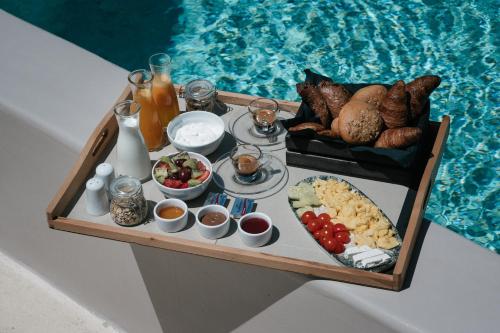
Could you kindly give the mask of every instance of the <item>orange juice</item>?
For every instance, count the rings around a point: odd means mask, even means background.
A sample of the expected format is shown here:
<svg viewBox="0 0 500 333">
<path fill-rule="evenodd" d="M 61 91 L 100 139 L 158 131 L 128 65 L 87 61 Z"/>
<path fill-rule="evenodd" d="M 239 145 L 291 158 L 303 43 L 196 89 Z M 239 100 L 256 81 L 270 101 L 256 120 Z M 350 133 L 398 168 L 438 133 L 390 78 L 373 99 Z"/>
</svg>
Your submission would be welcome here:
<svg viewBox="0 0 500 333">
<path fill-rule="evenodd" d="M 179 109 L 178 102 L 174 87 L 172 83 L 169 75 L 165 73 L 155 74 L 153 79 L 152 88 L 152 95 L 154 103 L 156 109 L 159 114 L 163 127 L 166 127 L 173 118 L 179 114 Z"/>
<path fill-rule="evenodd" d="M 138 88 L 134 94 L 134 100 L 140 104 L 142 108 L 141 110 L 139 123 L 141 132 L 143 136 L 147 147 L 149 151 L 159 150 L 165 145 L 165 139 L 162 122 L 159 114 L 154 103 L 150 89 L 144 88 Z"/>
</svg>

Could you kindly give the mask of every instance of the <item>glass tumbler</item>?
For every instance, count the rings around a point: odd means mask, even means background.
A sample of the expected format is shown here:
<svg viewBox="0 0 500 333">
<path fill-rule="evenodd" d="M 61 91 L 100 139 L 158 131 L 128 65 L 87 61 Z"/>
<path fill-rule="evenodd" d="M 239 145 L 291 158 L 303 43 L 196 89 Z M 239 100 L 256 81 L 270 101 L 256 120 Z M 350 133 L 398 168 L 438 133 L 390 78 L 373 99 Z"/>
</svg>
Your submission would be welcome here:
<svg viewBox="0 0 500 333">
<path fill-rule="evenodd" d="M 252 100 L 248 106 L 248 109 L 252 117 L 255 126 L 258 132 L 265 134 L 269 134 L 273 133 L 276 129 L 276 124 L 278 116 L 279 110 L 278 103 L 274 99 L 262 98 L 258 98 L 253 100 Z"/>
<path fill-rule="evenodd" d="M 239 144 L 231 150 L 230 154 L 230 158 L 234 168 L 235 172 L 236 179 L 244 183 L 250 183 L 254 181 L 259 178 L 261 168 L 264 164 L 264 157 L 262 152 L 258 146 L 249 144 Z"/>
</svg>

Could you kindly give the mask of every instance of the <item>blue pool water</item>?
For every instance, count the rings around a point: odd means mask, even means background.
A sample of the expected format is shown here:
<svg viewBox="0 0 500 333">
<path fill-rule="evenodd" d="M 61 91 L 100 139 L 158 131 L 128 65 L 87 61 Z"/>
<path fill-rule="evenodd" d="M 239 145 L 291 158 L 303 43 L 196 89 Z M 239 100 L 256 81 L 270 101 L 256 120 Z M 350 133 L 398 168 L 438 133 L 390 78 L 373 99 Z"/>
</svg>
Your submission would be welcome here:
<svg viewBox="0 0 500 333">
<path fill-rule="evenodd" d="M 204 77 L 216 82 L 219 89 L 293 100 L 299 100 L 293 85 L 304 79 L 303 68 L 312 68 L 340 82 L 393 82 L 397 79 L 408 81 L 418 76 L 431 73 L 442 76 L 443 83 L 432 95 L 432 120 L 447 114 L 452 117 L 450 137 L 426 214 L 427 218 L 456 232 L 486 248 L 500 253 L 499 168 L 500 147 L 499 132 L 500 78 L 498 73 L 500 32 L 498 3 L 494 1 L 432 1 L 428 0 L 388 1 L 349 0 L 333 1 L 249 1 L 159 1 L 155 0 L 110 2 L 75 0 L 26 1 L 0 0 L 1 8 L 81 46 L 127 69 L 145 67 L 149 55 L 160 50 L 166 51 L 173 56 L 175 62 L 173 75 L 175 82 L 182 83 L 197 77 Z"/>
</svg>

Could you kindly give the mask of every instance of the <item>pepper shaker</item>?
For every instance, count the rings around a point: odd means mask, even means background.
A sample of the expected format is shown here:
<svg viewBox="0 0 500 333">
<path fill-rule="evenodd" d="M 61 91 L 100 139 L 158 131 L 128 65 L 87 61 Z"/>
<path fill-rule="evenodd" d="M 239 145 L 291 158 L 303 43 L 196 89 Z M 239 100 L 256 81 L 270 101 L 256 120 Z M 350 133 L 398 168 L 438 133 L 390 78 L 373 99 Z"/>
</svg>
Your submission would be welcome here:
<svg viewBox="0 0 500 333">
<path fill-rule="evenodd" d="M 109 163 L 102 163 L 97 166 L 96 171 L 96 178 L 100 179 L 104 182 L 104 186 L 108 194 L 108 199 L 109 197 L 109 188 L 111 183 L 115 177 L 114 169 L 112 165 Z"/>
<path fill-rule="evenodd" d="M 95 177 L 90 179 L 86 183 L 86 209 L 87 213 L 91 215 L 98 216 L 104 215 L 109 212 L 109 202 L 107 193 L 105 188 L 104 183 L 101 179 Z"/>
</svg>

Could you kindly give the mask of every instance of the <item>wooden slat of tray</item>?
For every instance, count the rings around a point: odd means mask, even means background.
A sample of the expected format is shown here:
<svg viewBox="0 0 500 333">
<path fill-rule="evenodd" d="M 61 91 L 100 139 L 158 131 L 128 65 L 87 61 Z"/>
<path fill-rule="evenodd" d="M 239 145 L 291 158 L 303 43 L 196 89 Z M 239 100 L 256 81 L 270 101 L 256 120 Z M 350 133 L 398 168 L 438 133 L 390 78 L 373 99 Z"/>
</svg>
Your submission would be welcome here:
<svg viewBox="0 0 500 333">
<path fill-rule="evenodd" d="M 64 217 L 77 197 L 81 194 L 84 183 L 97 164 L 102 161 L 115 143 L 117 132 L 117 125 L 111 110 L 106 115 L 89 139 L 77 162 L 47 209 L 48 222 L 50 227 L 57 229 L 155 247 L 205 256 L 295 272 L 331 279 L 389 289 L 397 290 L 401 288 L 414 244 L 420 225 L 426 200 L 438 167 L 449 125 L 449 117 L 444 118 L 433 148 L 433 156 L 428 162 L 417 193 L 417 199 L 413 205 L 412 213 L 403 242 L 402 250 L 392 274 L 374 273 L 351 268 L 326 264 L 237 248 L 172 237 L 167 235 L 156 234 L 123 227 L 99 224 Z M 227 103 L 239 105 L 246 105 L 255 97 L 239 94 L 219 92 L 219 99 Z M 289 111 L 296 111 L 300 103 L 290 102 L 285 103 Z M 130 98 L 130 92 L 127 88 L 118 100 Z"/>
</svg>

